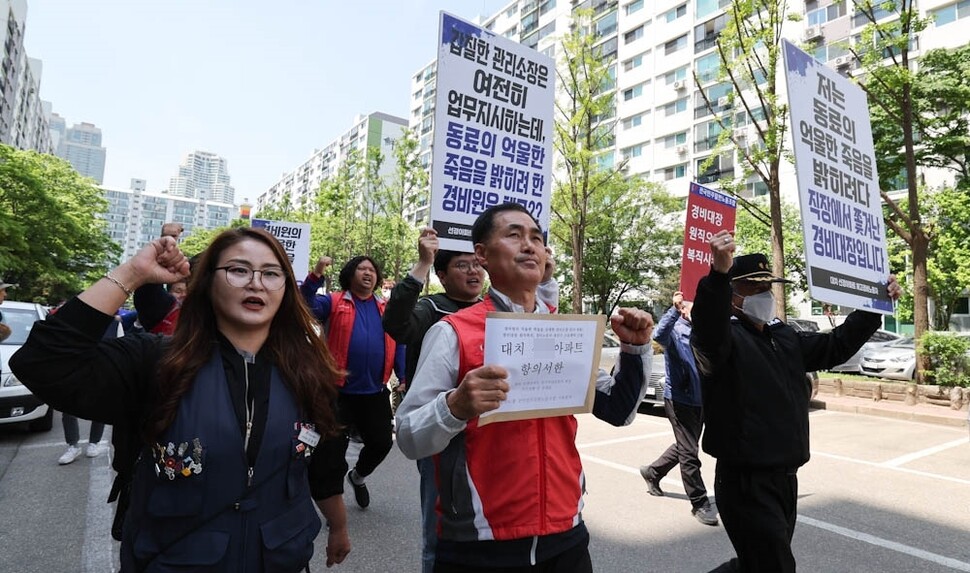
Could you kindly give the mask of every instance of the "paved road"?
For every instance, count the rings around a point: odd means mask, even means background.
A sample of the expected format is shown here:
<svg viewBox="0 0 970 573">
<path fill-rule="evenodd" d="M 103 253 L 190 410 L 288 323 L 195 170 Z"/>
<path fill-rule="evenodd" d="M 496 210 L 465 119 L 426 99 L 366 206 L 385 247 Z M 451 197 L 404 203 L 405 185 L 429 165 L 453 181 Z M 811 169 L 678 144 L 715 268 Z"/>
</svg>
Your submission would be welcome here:
<svg viewBox="0 0 970 573">
<path fill-rule="evenodd" d="M 800 517 L 794 540 L 795 555 L 803 572 L 941 572 L 970 571 L 970 454 L 966 430 L 827 411 L 812 412 L 813 460 L 800 471 Z M 592 533 L 591 549 L 596 572 L 705 572 L 732 555 L 732 549 L 722 527 L 704 527 L 692 518 L 678 478 L 670 475 L 662 484 L 669 497 L 649 497 L 636 468 L 658 456 L 673 439 L 667 421 L 644 413 L 630 427 L 615 429 L 586 416 L 580 417 L 579 444 L 587 472 L 589 492 L 584 516 Z M 36 435 L 0 426 L 0 571 L 14 573 L 116 572 L 117 545 L 111 541 L 108 532 L 113 507 L 104 504 L 111 478 L 107 456 L 59 467 L 55 461 L 63 450 L 58 418 L 53 432 Z M 336 571 L 367 573 L 419 571 L 419 524 L 415 465 L 395 450 L 371 480 L 372 506 L 366 511 L 357 510 L 348 491 L 354 553 Z M 321 537 L 311 571 L 324 571 Z M 713 478 L 713 460 L 705 456 L 703 472 L 710 488 Z"/>
</svg>

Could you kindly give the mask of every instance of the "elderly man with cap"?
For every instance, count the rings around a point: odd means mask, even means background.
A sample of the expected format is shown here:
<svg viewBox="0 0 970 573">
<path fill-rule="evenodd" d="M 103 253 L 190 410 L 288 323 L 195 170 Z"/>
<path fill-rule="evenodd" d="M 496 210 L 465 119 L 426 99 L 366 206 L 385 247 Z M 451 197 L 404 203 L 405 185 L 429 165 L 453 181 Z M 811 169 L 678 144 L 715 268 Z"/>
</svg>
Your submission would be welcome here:
<svg viewBox="0 0 970 573">
<path fill-rule="evenodd" d="M 843 324 L 828 333 L 797 332 L 774 316 L 775 303 L 771 290 L 772 282 L 791 282 L 772 274 L 765 254 L 749 254 L 734 258 L 735 244 L 730 232 L 721 231 L 711 238 L 712 264 L 710 273 L 699 282 L 692 312 L 693 326 L 691 345 L 701 378 L 706 428 L 702 449 L 716 459 L 715 494 L 722 522 L 738 556 L 713 571 L 795 572 L 795 562 L 791 549 L 797 509 L 797 469 L 809 460 L 809 404 L 811 390 L 804 373 L 829 368 L 852 356 L 881 324 L 880 315 L 858 310 L 850 314 Z M 887 295 L 895 301 L 901 293 L 894 277 L 888 276 Z"/>
<path fill-rule="evenodd" d="M 3 322 L 2 312 L 0 312 L 0 342 L 1 342 L 10 336 L 12 332 L 9 326 L 4 323 Z M 6 288 L 13 287 L 19 286 L 17 284 L 7 283 L 0 277 L 0 304 L 1 306 L 6 297 Z"/>
</svg>

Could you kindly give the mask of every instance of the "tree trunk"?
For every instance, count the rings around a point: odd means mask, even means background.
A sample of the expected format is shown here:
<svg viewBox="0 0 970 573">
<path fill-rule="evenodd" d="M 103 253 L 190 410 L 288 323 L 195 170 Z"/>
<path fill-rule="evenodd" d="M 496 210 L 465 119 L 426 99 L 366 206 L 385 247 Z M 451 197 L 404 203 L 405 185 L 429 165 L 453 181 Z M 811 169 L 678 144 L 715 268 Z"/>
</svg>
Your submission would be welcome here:
<svg viewBox="0 0 970 573">
<path fill-rule="evenodd" d="M 572 261 L 573 284 L 572 295 L 572 313 L 577 314 L 582 314 L 582 264 L 583 252 L 579 225 L 573 224 L 571 231 L 571 245 L 573 254 Z"/>
<path fill-rule="evenodd" d="M 784 239 L 783 235 L 780 190 L 780 183 L 778 173 L 779 163 L 776 157 L 771 161 L 769 183 L 771 227 L 772 263 L 772 272 L 777 276 L 783 276 L 785 267 L 784 260 Z M 773 283 L 772 288 L 775 299 L 775 310 L 776 316 L 784 320 L 786 316 L 786 299 L 784 283 Z"/>
</svg>

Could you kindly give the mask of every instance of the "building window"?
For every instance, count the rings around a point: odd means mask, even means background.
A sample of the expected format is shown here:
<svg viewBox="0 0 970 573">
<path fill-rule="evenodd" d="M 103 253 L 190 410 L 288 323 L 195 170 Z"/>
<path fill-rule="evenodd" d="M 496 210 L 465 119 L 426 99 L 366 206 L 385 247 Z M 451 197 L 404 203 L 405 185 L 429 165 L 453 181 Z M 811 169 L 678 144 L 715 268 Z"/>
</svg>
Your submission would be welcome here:
<svg viewBox="0 0 970 573">
<path fill-rule="evenodd" d="M 699 19 L 720 9 L 725 8 L 730 5 L 732 0 L 695 0 L 695 18 Z"/>
<path fill-rule="evenodd" d="M 642 122 L 643 114 L 636 114 L 638 115 L 631 116 L 622 120 L 622 128 L 625 130 L 634 128 L 640 126 Z"/>
<path fill-rule="evenodd" d="M 624 6 L 625 14 L 630 15 L 638 11 L 643 8 L 643 0 L 636 0 Z"/>
<path fill-rule="evenodd" d="M 679 6 L 666 12 L 664 15 L 667 23 L 670 23 L 686 15 L 686 3 Z"/>
<path fill-rule="evenodd" d="M 960 19 L 970 17 L 970 0 L 963 0 L 963 1 L 945 6 L 929 12 L 930 16 L 935 19 L 935 25 L 939 27 Z"/>
<path fill-rule="evenodd" d="M 645 27 L 641 25 L 634 29 L 629 31 L 624 34 L 624 44 L 629 44 L 643 37 L 644 28 Z"/>
<path fill-rule="evenodd" d="M 695 61 L 695 68 L 697 73 L 698 79 L 701 83 L 707 83 L 716 80 L 721 66 L 720 56 L 715 52 L 699 58 Z"/>
<path fill-rule="evenodd" d="M 637 157 L 641 157 L 643 145 L 639 144 L 629 147 L 625 148 L 621 150 L 621 154 L 623 159 L 628 159 Z"/>
<path fill-rule="evenodd" d="M 613 11 L 604 17 L 596 21 L 595 25 L 596 29 L 596 37 L 603 37 L 611 35 L 617 31 L 617 12 Z"/>
<path fill-rule="evenodd" d="M 687 45 L 687 33 L 664 44 L 665 55 L 669 55 L 674 53 L 686 47 Z"/>
<path fill-rule="evenodd" d="M 844 0 L 822 8 L 809 11 L 806 15 L 807 25 L 812 26 L 820 25 L 846 15 L 847 14 L 846 3 Z"/>
<path fill-rule="evenodd" d="M 623 71 L 630 71 L 636 68 L 641 66 L 643 62 L 643 57 L 649 52 L 644 52 L 622 62 L 623 64 Z"/>
<path fill-rule="evenodd" d="M 662 170 L 662 173 L 665 180 L 669 180 L 682 178 L 686 176 L 687 164 L 681 164 L 676 166 L 668 167 Z"/>
<path fill-rule="evenodd" d="M 665 116 L 669 116 L 686 111 L 687 107 L 687 98 L 685 97 L 676 100 L 663 106 L 664 114 Z"/>
<path fill-rule="evenodd" d="M 643 88 L 644 84 L 641 83 L 628 89 L 623 91 L 623 97 L 624 101 L 629 101 L 633 99 L 641 96 L 643 92 Z"/>
<path fill-rule="evenodd" d="M 664 148 L 672 148 L 676 146 L 686 144 L 687 136 L 687 131 L 681 132 L 669 135 L 663 138 L 663 142 Z"/>
<path fill-rule="evenodd" d="M 687 66 L 683 66 L 664 75 L 664 80 L 666 85 L 670 85 L 677 81 L 685 80 L 687 77 Z"/>
</svg>

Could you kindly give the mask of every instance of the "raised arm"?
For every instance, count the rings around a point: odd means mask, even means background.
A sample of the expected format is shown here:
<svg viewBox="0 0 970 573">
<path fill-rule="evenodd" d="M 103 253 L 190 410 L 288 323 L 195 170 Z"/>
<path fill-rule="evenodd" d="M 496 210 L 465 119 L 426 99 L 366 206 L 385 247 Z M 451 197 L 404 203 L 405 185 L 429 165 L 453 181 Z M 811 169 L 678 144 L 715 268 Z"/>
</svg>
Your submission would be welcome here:
<svg viewBox="0 0 970 573">
<path fill-rule="evenodd" d="M 632 422 L 646 391 L 646 385 L 652 366 L 652 349 L 650 342 L 654 325 L 651 314 L 638 309 L 620 308 L 617 315 L 611 317 L 611 326 L 621 342 L 620 355 L 619 360 L 612 376 L 603 370 L 599 371 L 594 399 L 593 414 L 602 420 L 616 426 L 626 425 Z"/>
</svg>

